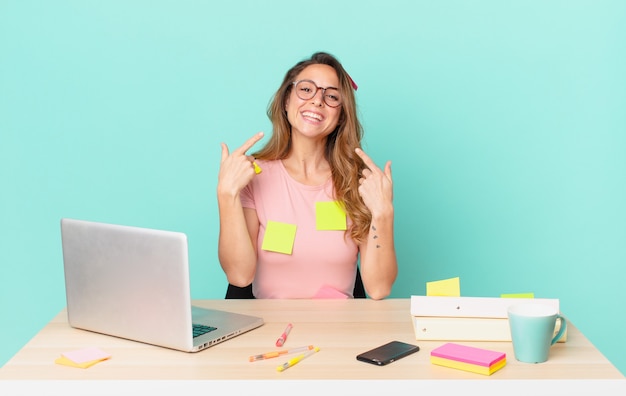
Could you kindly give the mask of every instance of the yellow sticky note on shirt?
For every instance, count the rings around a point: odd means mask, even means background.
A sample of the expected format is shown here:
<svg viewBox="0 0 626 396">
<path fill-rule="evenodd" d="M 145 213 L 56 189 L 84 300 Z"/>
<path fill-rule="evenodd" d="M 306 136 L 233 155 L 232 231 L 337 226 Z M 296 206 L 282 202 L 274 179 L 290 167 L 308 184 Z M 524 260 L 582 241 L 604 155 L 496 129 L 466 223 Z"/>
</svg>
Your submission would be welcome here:
<svg viewBox="0 0 626 396">
<path fill-rule="evenodd" d="M 431 282 L 427 282 L 426 287 L 426 292 L 427 296 L 451 296 L 460 297 L 460 281 L 459 277 L 454 277 L 456 278 L 452 278 Z"/>
<path fill-rule="evenodd" d="M 316 230 L 347 230 L 347 225 L 346 214 L 343 208 L 338 201 L 328 201 L 324 202 L 316 202 Z"/>
<path fill-rule="evenodd" d="M 287 254 L 292 254 L 296 231 L 296 226 L 297 225 L 272 221 L 268 221 L 263 240 L 262 247 L 263 250 Z"/>
</svg>

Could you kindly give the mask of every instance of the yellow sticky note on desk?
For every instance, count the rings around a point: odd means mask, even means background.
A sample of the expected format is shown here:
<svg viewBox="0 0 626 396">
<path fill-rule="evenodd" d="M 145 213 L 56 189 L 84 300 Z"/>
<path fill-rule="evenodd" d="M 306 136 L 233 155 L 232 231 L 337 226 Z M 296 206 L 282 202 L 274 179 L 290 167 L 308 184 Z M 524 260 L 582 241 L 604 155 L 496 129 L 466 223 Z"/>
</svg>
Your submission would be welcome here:
<svg viewBox="0 0 626 396">
<path fill-rule="evenodd" d="M 336 201 L 326 201 L 322 202 L 316 202 L 316 230 L 347 230 L 347 225 L 346 214 L 342 206 Z"/>
<path fill-rule="evenodd" d="M 55 360 L 55 363 L 68 366 L 80 368 L 88 368 L 102 361 L 109 359 L 111 355 L 97 348 L 90 347 L 63 353 L 62 356 Z"/>
<path fill-rule="evenodd" d="M 426 296 L 451 296 L 460 297 L 460 280 L 459 276 L 454 278 L 451 278 L 437 281 L 427 282 L 426 287 Z"/>
<path fill-rule="evenodd" d="M 77 363 L 67 358 L 68 357 L 61 356 L 55 360 L 56 365 L 57 364 L 64 365 L 72 367 L 81 368 L 88 368 L 100 362 L 108 359 L 108 358 L 89 361 L 80 363 Z"/>
<path fill-rule="evenodd" d="M 268 221 L 265 232 L 262 244 L 262 249 L 264 250 L 287 254 L 292 254 L 296 231 L 296 226 L 297 225 L 272 221 Z"/>
</svg>

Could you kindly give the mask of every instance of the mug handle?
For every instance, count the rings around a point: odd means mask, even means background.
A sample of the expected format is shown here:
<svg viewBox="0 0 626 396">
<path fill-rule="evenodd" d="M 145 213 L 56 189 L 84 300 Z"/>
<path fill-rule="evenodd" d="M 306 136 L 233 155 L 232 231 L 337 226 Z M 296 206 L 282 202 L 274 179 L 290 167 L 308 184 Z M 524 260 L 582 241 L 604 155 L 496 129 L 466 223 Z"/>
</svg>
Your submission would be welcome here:
<svg viewBox="0 0 626 396">
<path fill-rule="evenodd" d="M 554 337 L 551 342 L 551 345 L 553 345 L 562 337 L 565 332 L 567 326 L 566 321 L 564 317 L 560 315 L 557 315 L 557 320 L 560 320 L 560 328 L 558 332 Z"/>
</svg>

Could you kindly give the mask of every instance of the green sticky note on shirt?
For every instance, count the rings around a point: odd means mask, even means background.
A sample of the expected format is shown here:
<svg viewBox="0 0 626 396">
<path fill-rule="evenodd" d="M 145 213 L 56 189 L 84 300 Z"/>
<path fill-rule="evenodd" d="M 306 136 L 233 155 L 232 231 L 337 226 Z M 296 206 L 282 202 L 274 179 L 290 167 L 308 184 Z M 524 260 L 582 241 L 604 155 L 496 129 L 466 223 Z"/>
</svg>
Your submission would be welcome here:
<svg viewBox="0 0 626 396">
<path fill-rule="evenodd" d="M 347 230 L 347 225 L 346 214 L 342 206 L 336 201 L 328 201 L 324 202 L 316 202 L 316 230 Z"/>
<path fill-rule="evenodd" d="M 296 231 L 296 226 L 297 225 L 272 221 L 268 221 L 263 240 L 262 247 L 263 250 L 287 254 L 292 254 Z"/>
</svg>

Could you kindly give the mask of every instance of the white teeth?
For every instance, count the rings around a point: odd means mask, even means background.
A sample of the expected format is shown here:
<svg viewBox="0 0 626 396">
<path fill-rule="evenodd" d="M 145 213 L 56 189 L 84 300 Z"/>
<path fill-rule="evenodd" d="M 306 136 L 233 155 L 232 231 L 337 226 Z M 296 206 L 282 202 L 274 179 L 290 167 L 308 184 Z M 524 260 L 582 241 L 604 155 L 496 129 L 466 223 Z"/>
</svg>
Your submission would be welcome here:
<svg viewBox="0 0 626 396">
<path fill-rule="evenodd" d="M 309 112 L 304 112 L 301 114 L 305 117 L 314 118 L 320 121 L 322 120 L 322 117 L 318 114 L 313 113 Z"/>
</svg>

